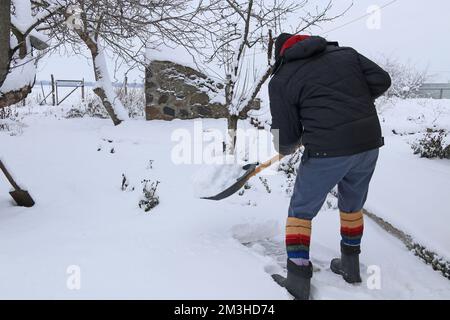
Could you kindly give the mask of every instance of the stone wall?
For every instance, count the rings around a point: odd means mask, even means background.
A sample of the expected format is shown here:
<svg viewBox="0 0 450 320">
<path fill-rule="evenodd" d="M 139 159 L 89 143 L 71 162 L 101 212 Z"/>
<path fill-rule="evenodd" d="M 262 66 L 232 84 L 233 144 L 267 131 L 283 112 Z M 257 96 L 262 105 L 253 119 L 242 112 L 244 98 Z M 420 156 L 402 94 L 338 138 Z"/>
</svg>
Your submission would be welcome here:
<svg viewBox="0 0 450 320">
<path fill-rule="evenodd" d="M 224 105 L 215 102 L 211 102 L 211 97 L 222 94 L 224 87 L 222 83 L 216 82 L 197 70 L 168 61 L 153 61 L 149 65 L 146 71 L 145 93 L 146 97 L 146 119 L 151 120 L 158 119 L 163 120 L 182 119 L 205 118 L 227 118 L 228 112 Z"/>
</svg>

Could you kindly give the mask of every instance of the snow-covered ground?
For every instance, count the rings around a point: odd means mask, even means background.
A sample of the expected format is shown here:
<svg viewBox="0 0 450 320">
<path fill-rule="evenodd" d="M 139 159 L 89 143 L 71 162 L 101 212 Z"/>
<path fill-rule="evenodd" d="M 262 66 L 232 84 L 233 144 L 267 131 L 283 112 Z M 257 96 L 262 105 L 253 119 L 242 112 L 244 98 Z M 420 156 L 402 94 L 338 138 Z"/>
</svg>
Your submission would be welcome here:
<svg viewBox="0 0 450 320">
<path fill-rule="evenodd" d="M 450 206 L 448 200 L 450 193 L 450 160 L 426 159 L 413 154 L 411 148 L 413 142 L 422 137 L 427 128 L 450 130 L 450 100 L 416 99 L 418 100 L 399 100 L 392 103 L 388 103 L 381 107 L 386 147 L 381 149 L 381 154 L 379 164 L 371 186 L 371 190 L 366 208 L 412 236 L 415 240 L 450 261 L 450 234 L 448 226 L 450 222 Z M 446 136 L 446 143 L 450 145 L 450 136 Z"/>
<path fill-rule="evenodd" d="M 154 121 L 132 120 L 114 128 L 110 120 L 88 118 L 64 119 L 60 108 L 34 107 L 33 112 L 23 118 L 24 127 L 15 137 L 0 131 L 1 155 L 18 178 L 31 192 L 38 204 L 29 210 L 14 206 L 7 194 L 9 188 L 4 177 L 0 178 L 0 298 L 125 298 L 162 299 L 288 299 L 287 292 L 272 281 L 270 273 L 282 271 L 272 251 L 264 244 L 269 243 L 279 251 L 283 249 L 283 230 L 289 200 L 286 178 L 274 165 L 264 177 L 271 189 L 270 194 L 257 176 L 250 181 L 251 189 L 220 202 L 201 200 L 196 197 L 193 182 L 202 165 L 175 165 L 171 158 L 174 143 L 170 135 L 177 129 L 194 130 L 194 121 Z M 313 277 L 314 299 L 450 299 L 450 282 L 410 253 L 400 241 L 388 234 L 367 218 L 361 259 L 364 282 L 357 286 L 347 285 L 329 270 L 328 262 L 339 254 L 339 217 L 334 200 L 331 196 L 327 204 L 314 222 L 313 230 L 312 257 L 317 270 Z M 443 256 L 450 257 L 450 239 L 447 231 L 450 218 L 446 195 L 450 189 L 450 165 L 449 161 L 418 159 L 407 144 L 413 136 L 390 135 L 391 125 L 409 123 L 402 112 L 393 120 L 388 109 L 383 111 L 387 146 L 382 151 L 367 208 L 399 227 Z M 143 179 L 162 181 L 158 188 L 161 204 L 147 214 L 139 208 Z M 67 282 L 71 277 L 72 266 L 78 266 L 81 273 L 81 290 L 68 290 Z M 203 129 L 224 129 L 226 125 L 223 120 L 203 120 Z M 440 101 L 435 109 L 450 110 L 450 101 Z M 122 173 L 126 176 L 130 184 L 125 191 L 121 191 Z M 375 288 L 365 285 L 377 283 L 373 273 L 380 275 L 381 287 Z M 416 100 L 409 103 L 419 108 Z"/>
</svg>

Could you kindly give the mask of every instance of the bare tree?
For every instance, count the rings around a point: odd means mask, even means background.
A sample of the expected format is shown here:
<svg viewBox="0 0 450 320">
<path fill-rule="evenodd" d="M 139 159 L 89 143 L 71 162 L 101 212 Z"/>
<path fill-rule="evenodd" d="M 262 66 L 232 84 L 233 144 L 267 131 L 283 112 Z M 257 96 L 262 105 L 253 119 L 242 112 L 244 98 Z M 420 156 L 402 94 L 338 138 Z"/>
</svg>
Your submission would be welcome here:
<svg viewBox="0 0 450 320">
<path fill-rule="evenodd" d="M 426 81 L 428 72 L 427 68 L 420 69 L 408 63 L 402 63 L 396 59 L 391 57 L 385 57 L 377 62 L 389 73 L 392 79 L 392 85 L 384 95 L 389 98 L 393 97 L 406 98 L 415 98 L 419 96 L 419 90 Z"/>
<path fill-rule="evenodd" d="M 288 29 L 286 21 L 290 16 L 297 16 L 298 25 L 288 28 L 290 32 L 294 34 L 307 31 L 312 27 L 322 23 L 331 21 L 340 17 L 343 13 L 333 16 L 328 15 L 333 5 L 331 0 L 323 7 L 317 7 L 313 10 L 308 11 L 309 0 L 296 1 L 282 0 L 248 0 L 244 1 L 230 0 L 211 1 L 209 13 L 216 17 L 217 25 L 215 29 L 209 33 L 210 44 L 213 50 L 207 57 L 206 62 L 217 62 L 223 67 L 225 84 L 225 102 L 229 112 L 228 124 L 229 140 L 227 147 L 229 153 L 233 153 L 235 148 L 238 119 L 245 117 L 255 104 L 255 101 L 263 86 L 270 76 L 274 62 L 274 36 Z M 262 58 L 265 62 L 261 63 Z"/>
<path fill-rule="evenodd" d="M 146 47 L 156 46 L 160 43 L 169 40 L 174 43 L 193 48 L 199 37 L 199 30 L 203 30 L 204 26 L 192 19 L 202 10 L 202 0 L 193 7 L 193 1 L 169 0 L 64 0 L 66 9 L 62 13 L 63 20 L 67 21 L 72 28 L 67 27 L 68 23 L 62 23 L 61 17 L 50 17 L 47 22 L 46 30 L 50 30 L 51 36 L 68 45 L 76 54 L 87 48 L 93 61 L 94 73 L 97 84 L 95 91 L 116 126 L 128 118 L 128 114 L 112 88 L 111 82 L 105 58 L 106 51 L 132 64 L 144 64 L 143 53 Z M 46 7 L 45 2 L 41 6 Z"/>
</svg>

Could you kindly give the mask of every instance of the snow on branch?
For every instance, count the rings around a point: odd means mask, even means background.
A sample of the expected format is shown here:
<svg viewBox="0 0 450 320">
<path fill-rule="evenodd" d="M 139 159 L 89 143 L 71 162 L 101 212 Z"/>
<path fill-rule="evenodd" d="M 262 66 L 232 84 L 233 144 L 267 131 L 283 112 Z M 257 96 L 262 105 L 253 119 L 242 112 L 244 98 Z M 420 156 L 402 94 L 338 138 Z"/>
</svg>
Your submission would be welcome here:
<svg viewBox="0 0 450 320">
<path fill-rule="evenodd" d="M 52 15 L 62 8 L 61 4 L 49 0 L 45 4 L 28 0 L 11 0 L 11 32 L 12 34 L 10 42 L 10 60 L 8 73 L 3 83 L 0 88 L 0 107 L 7 106 L 18 102 L 25 98 L 29 93 L 34 84 L 36 73 L 36 66 L 39 55 L 34 54 L 32 48 L 43 50 L 48 48 L 50 40 L 46 35 L 36 30 L 36 28 Z M 44 6 L 43 7 L 35 7 L 39 4 Z"/>
</svg>

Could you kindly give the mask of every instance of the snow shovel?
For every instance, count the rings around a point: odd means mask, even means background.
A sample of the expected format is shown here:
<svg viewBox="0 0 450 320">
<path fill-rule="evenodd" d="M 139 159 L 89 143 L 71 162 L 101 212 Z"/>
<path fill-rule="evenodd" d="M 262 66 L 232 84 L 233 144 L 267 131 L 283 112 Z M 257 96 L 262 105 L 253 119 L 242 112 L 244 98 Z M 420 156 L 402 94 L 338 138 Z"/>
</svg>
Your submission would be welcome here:
<svg viewBox="0 0 450 320">
<path fill-rule="evenodd" d="M 216 195 L 211 197 L 204 197 L 200 199 L 202 199 L 219 201 L 229 197 L 234 194 L 242 188 L 246 183 L 250 179 L 258 174 L 265 169 L 269 167 L 283 158 L 283 156 L 279 154 L 271 159 L 261 164 L 257 163 L 253 164 L 248 164 L 242 168 L 247 171 L 241 176 L 237 179 L 236 183 L 235 183 L 223 191 Z"/>
<path fill-rule="evenodd" d="M 13 187 L 15 191 L 11 191 L 10 194 L 18 206 L 26 207 L 28 208 L 34 206 L 35 203 L 30 194 L 26 191 L 21 189 L 15 181 L 1 160 L 0 161 L 0 168 L 3 172 L 5 175 L 7 179 Z"/>
</svg>

